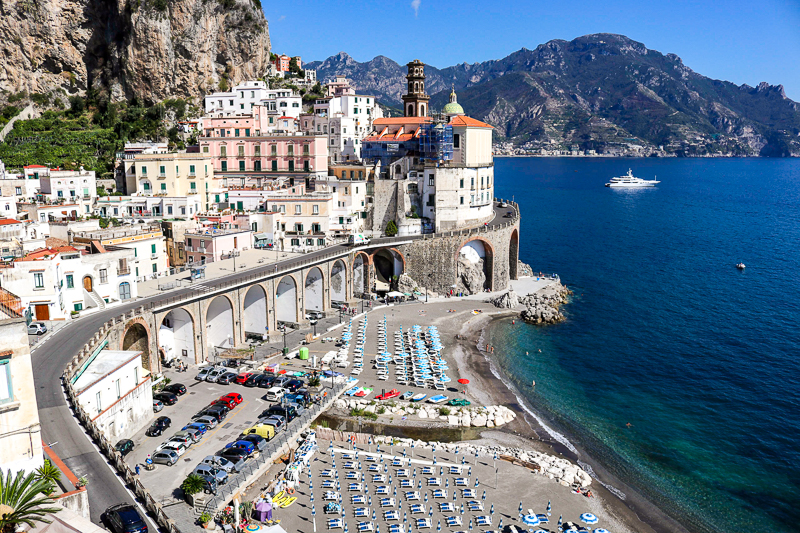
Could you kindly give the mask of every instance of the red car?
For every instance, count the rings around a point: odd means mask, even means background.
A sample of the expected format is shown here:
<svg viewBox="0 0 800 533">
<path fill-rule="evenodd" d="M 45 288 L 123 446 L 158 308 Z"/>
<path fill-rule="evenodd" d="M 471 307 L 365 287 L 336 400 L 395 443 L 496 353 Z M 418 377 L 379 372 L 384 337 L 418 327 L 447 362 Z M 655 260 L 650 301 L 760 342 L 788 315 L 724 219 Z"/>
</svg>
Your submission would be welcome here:
<svg viewBox="0 0 800 533">
<path fill-rule="evenodd" d="M 220 404 L 226 406 L 229 410 L 233 410 L 233 408 L 237 405 L 235 401 L 231 397 L 224 396 L 212 402 L 210 405 Z"/>
<path fill-rule="evenodd" d="M 254 373 L 247 372 L 239 374 L 234 381 L 238 384 L 242 384 Z"/>
<path fill-rule="evenodd" d="M 376 396 L 377 401 L 378 400 L 386 400 L 400 396 L 400 392 L 396 389 L 393 389 L 381 395 Z"/>
<path fill-rule="evenodd" d="M 243 397 L 238 393 L 228 393 L 221 398 L 219 399 L 223 399 L 228 398 L 234 401 L 236 405 L 242 403 L 243 399 Z"/>
</svg>

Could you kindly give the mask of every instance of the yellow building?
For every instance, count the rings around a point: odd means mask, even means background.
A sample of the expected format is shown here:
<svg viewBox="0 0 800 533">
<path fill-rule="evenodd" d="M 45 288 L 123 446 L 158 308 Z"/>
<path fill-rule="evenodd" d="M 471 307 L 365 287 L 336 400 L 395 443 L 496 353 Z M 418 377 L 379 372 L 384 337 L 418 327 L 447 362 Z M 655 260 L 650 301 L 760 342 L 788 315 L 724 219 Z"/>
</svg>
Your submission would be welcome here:
<svg viewBox="0 0 800 533">
<path fill-rule="evenodd" d="M 204 209 L 208 210 L 213 202 L 213 193 L 221 189 L 221 179 L 215 179 L 213 163 L 210 157 L 197 153 L 163 153 L 161 154 L 136 154 L 127 170 L 127 174 L 132 176 L 136 184 L 136 190 L 139 195 L 150 196 L 184 197 L 193 194 L 200 194 L 204 204 Z"/>
</svg>

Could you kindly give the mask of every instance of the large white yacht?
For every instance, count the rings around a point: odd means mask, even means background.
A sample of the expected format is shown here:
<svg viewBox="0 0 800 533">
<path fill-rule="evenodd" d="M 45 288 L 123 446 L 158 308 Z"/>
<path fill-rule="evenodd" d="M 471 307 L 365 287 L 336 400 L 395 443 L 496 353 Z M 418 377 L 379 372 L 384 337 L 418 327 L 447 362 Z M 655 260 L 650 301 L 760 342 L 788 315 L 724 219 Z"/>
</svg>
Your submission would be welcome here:
<svg viewBox="0 0 800 533">
<path fill-rule="evenodd" d="M 633 188 L 638 187 L 653 187 L 661 181 L 654 180 L 645 180 L 633 176 L 630 168 L 625 176 L 611 178 L 610 182 L 605 184 L 606 187 L 617 187 L 615 188 L 629 187 Z"/>
</svg>

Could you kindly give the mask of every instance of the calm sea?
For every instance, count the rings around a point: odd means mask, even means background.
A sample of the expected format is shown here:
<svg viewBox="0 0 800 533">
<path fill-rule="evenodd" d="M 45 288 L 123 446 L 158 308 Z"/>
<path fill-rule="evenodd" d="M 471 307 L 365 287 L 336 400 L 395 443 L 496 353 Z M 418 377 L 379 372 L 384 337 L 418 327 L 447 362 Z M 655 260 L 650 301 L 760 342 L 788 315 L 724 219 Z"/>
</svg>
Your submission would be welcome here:
<svg viewBox="0 0 800 533">
<path fill-rule="evenodd" d="M 696 530 L 730 532 L 800 531 L 800 161 L 741 159 L 567 159 L 520 158 L 495 160 L 496 195 L 518 201 L 523 213 L 520 257 L 537 271 L 557 272 L 576 295 L 566 308 L 567 322 L 542 328 L 499 321 L 487 333 L 499 365 L 542 416 L 611 472 Z M 638 177 L 663 180 L 657 188 L 645 190 L 613 190 L 602 186 L 610 177 L 624 174 L 630 166 Z M 744 272 L 734 268 L 739 261 L 746 263 Z"/>
</svg>

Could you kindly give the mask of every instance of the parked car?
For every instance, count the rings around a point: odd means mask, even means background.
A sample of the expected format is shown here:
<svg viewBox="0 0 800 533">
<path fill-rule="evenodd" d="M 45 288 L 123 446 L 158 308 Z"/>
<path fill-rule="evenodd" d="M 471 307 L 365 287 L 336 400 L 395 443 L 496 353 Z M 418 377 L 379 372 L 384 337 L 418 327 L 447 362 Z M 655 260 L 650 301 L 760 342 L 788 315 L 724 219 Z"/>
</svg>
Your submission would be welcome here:
<svg viewBox="0 0 800 533">
<path fill-rule="evenodd" d="M 197 431 L 201 437 L 208 431 L 209 427 L 205 424 L 197 422 L 191 422 L 183 427 L 181 431 L 193 430 Z"/>
<path fill-rule="evenodd" d="M 205 381 L 209 373 L 212 369 L 213 368 L 207 367 L 204 368 L 203 367 L 195 377 L 196 380 L 201 381 Z"/>
<path fill-rule="evenodd" d="M 508 207 L 508 203 L 504 202 L 500 202 L 499 205 L 500 208 L 504 208 Z"/>
<path fill-rule="evenodd" d="M 164 464 L 169 466 L 173 466 L 179 459 L 179 456 L 174 450 L 164 450 L 154 452 L 151 456 L 152 461 L 157 464 Z"/>
<path fill-rule="evenodd" d="M 233 372 L 227 372 L 218 377 L 217 382 L 219 384 L 223 384 L 228 385 L 226 384 L 234 383 L 237 377 L 237 374 Z"/>
<path fill-rule="evenodd" d="M 39 335 L 43 334 L 47 332 L 47 328 L 45 324 L 41 322 L 31 322 L 28 326 L 28 335 Z"/>
<path fill-rule="evenodd" d="M 232 392 L 223 396 L 223 398 L 231 398 L 235 403 L 237 405 L 241 404 L 243 400 L 243 398 L 241 394 L 233 392 Z"/>
<path fill-rule="evenodd" d="M 275 434 L 275 427 L 271 425 L 259 423 L 245 430 L 242 435 L 245 436 L 252 435 L 256 435 L 266 440 L 272 439 Z"/>
<path fill-rule="evenodd" d="M 256 451 L 255 445 L 249 441 L 239 440 L 236 441 L 231 443 L 228 443 L 225 447 L 226 449 L 233 448 L 237 448 L 245 451 L 249 456 Z"/>
<path fill-rule="evenodd" d="M 284 416 L 287 422 L 291 422 L 295 418 L 297 417 L 297 413 L 296 409 L 292 406 L 287 406 L 273 405 L 262 414 L 265 416 L 270 416 L 274 414 Z"/>
<path fill-rule="evenodd" d="M 236 368 L 240 367 L 242 363 L 240 359 L 228 359 L 226 362 L 226 366 L 229 368 Z"/>
<path fill-rule="evenodd" d="M 276 377 L 274 381 L 273 382 L 273 387 L 279 387 L 284 388 L 284 385 L 290 381 L 292 381 L 288 378 L 284 376 L 279 376 L 281 377 Z"/>
<path fill-rule="evenodd" d="M 317 323 L 319 319 L 309 313 L 307 313 L 306 312 L 305 317 L 309 322 L 309 324 L 313 325 Z"/>
<path fill-rule="evenodd" d="M 300 417 L 305 411 L 305 407 L 295 402 L 287 402 L 283 405 L 294 409 L 296 414 L 296 417 Z"/>
<path fill-rule="evenodd" d="M 243 462 L 237 463 L 233 462 L 230 460 L 219 456 L 209 455 L 202 460 L 201 463 L 215 468 L 223 470 L 229 474 L 238 472 Z"/>
<path fill-rule="evenodd" d="M 101 516 L 101 522 L 109 526 L 109 529 L 114 533 L 147 533 L 148 528 L 144 520 L 135 507 L 130 504 L 117 504 L 106 509 Z"/>
<path fill-rule="evenodd" d="M 163 391 L 166 392 L 181 396 L 187 393 L 187 389 L 183 384 L 177 383 L 171 383 L 163 388 Z"/>
<path fill-rule="evenodd" d="M 210 417 L 214 419 L 218 423 L 220 423 L 228 413 L 222 410 L 216 410 L 212 411 L 207 408 L 195 415 L 194 420 L 199 421 L 204 417 Z"/>
<path fill-rule="evenodd" d="M 229 410 L 233 410 L 237 404 L 233 399 L 227 396 L 223 396 L 211 402 L 211 405 L 221 405 L 226 406 Z"/>
<path fill-rule="evenodd" d="M 217 404 L 206 408 L 205 413 L 213 416 L 217 416 L 220 421 L 226 418 L 229 411 L 230 411 L 227 406 Z"/>
<path fill-rule="evenodd" d="M 192 474 L 211 477 L 215 478 L 218 484 L 225 484 L 228 479 L 228 475 L 226 471 L 206 464 L 200 463 L 202 464 L 197 465 L 193 471 Z"/>
<path fill-rule="evenodd" d="M 284 389 L 280 387 L 272 387 L 266 391 L 264 398 L 266 401 L 275 402 L 279 401 L 285 393 Z"/>
<path fill-rule="evenodd" d="M 294 379 L 287 382 L 283 385 L 283 388 L 291 392 L 294 392 L 301 388 L 304 384 L 301 380 Z"/>
<path fill-rule="evenodd" d="M 114 448 L 124 457 L 133 450 L 134 444 L 132 440 L 128 439 L 122 439 L 115 444 Z"/>
<path fill-rule="evenodd" d="M 216 367 L 209 372 L 206 377 L 206 381 L 212 383 L 216 383 L 219 377 L 229 371 L 223 367 Z"/>
<path fill-rule="evenodd" d="M 170 440 L 163 443 L 156 448 L 156 452 L 161 451 L 174 451 L 180 457 L 187 451 L 188 447 L 187 445 L 181 442 L 177 442 Z"/>
<path fill-rule="evenodd" d="M 153 410 L 155 413 L 159 412 L 163 410 L 164 406 L 163 402 L 162 402 L 158 400 L 153 400 Z"/>
<path fill-rule="evenodd" d="M 261 379 L 262 374 L 250 374 L 248 378 L 242 383 L 245 387 L 253 387 L 257 386 L 258 381 Z"/>
<path fill-rule="evenodd" d="M 513 218 L 514 214 L 513 215 L 513 211 L 508 211 L 504 216 L 504 218 Z"/>
<path fill-rule="evenodd" d="M 241 441 L 247 441 L 253 444 L 258 452 L 263 451 L 267 447 L 268 443 L 267 439 L 260 435 L 255 433 L 245 435 L 240 438 Z"/>
<path fill-rule="evenodd" d="M 183 429 L 175 433 L 174 437 L 186 437 L 191 439 L 192 443 L 196 443 L 199 442 L 203 435 L 200 431 L 194 428 L 186 428 L 188 429 Z"/>
<path fill-rule="evenodd" d="M 244 384 L 246 380 L 250 378 L 253 374 L 252 372 L 245 372 L 238 374 L 238 375 L 235 382 L 238 384 Z"/>
<path fill-rule="evenodd" d="M 163 392 L 159 393 L 153 394 L 153 398 L 158 400 L 165 404 L 170 406 L 176 404 L 178 400 L 178 396 L 174 394 L 167 392 Z"/>
<path fill-rule="evenodd" d="M 241 449 L 237 448 L 226 448 L 221 451 L 219 455 L 224 458 L 229 460 L 235 463 L 244 462 L 248 458 L 249 454 L 245 451 Z"/>
<path fill-rule="evenodd" d="M 276 433 L 286 428 L 285 418 L 279 415 L 275 415 L 273 416 L 267 417 L 259 419 L 258 422 L 260 424 L 268 425 L 273 427 Z"/>
<path fill-rule="evenodd" d="M 193 422 L 202 424 L 206 426 L 210 429 L 214 429 L 219 423 L 219 419 L 213 416 L 202 413 L 200 413 L 193 418 Z"/>
<path fill-rule="evenodd" d="M 156 437 L 161 435 L 171 424 L 171 420 L 167 417 L 161 416 L 153 422 L 146 432 L 146 436 Z"/>
<path fill-rule="evenodd" d="M 256 384 L 257 387 L 267 389 L 271 388 L 275 380 L 275 376 L 268 375 L 264 374 L 265 375 L 261 375 Z"/>
<path fill-rule="evenodd" d="M 207 494 L 216 494 L 218 484 L 216 478 L 211 476 L 203 475 L 198 476 L 203 479 L 204 483 L 204 492 Z"/>
</svg>

